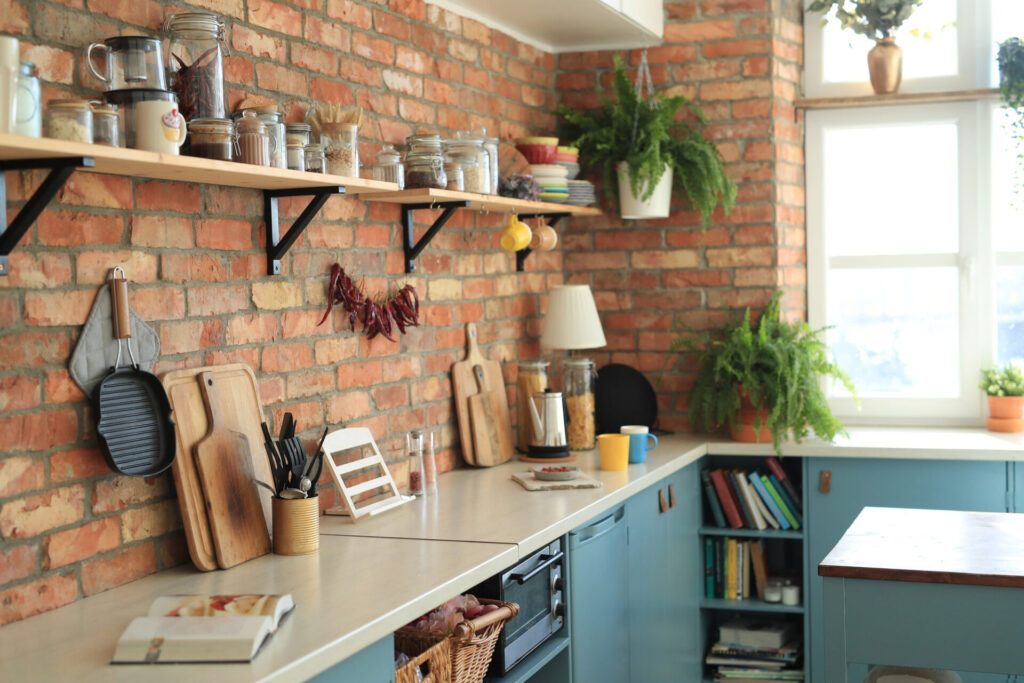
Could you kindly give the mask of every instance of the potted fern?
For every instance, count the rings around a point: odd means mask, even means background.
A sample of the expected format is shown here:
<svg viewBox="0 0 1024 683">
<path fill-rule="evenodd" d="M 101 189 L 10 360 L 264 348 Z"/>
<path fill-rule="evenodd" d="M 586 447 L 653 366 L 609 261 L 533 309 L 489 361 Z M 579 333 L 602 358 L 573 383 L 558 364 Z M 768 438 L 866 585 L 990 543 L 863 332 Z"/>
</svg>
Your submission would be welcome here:
<svg viewBox="0 0 1024 683">
<path fill-rule="evenodd" d="M 997 366 L 982 370 L 982 376 L 979 386 L 986 393 L 990 416 L 986 421 L 989 431 L 1014 433 L 1024 431 L 1024 370 L 1009 362 L 1001 369 Z"/>
<path fill-rule="evenodd" d="M 674 330 L 679 333 L 669 348 L 674 352 L 687 352 L 695 356 L 698 376 L 689 396 L 690 424 L 709 433 L 727 426 L 734 440 L 748 442 L 771 441 L 776 451 L 781 453 L 781 443 L 791 437 L 798 444 L 813 431 L 820 439 L 829 440 L 844 432 L 843 425 L 831 412 L 822 385 L 822 379 L 837 380 L 855 395 L 851 380 L 830 358 L 820 330 L 812 330 L 804 323 L 782 321 L 780 314 L 780 292 L 776 294 L 754 325 L 748 307 L 741 321 L 712 332 L 698 332 L 678 323 Z"/>
<path fill-rule="evenodd" d="M 701 129 L 705 120 L 699 108 L 686 97 L 655 94 L 645 98 L 630 81 L 621 58 L 617 53 L 614 57 L 613 102 L 602 96 L 602 107 L 594 111 L 578 111 L 564 105 L 558 109 L 564 123 L 563 137 L 580 149 L 580 161 L 585 169 L 598 172 L 602 178 L 606 195 L 611 198 L 613 173 L 618 179 L 620 214 L 627 219 L 666 218 L 669 214 L 673 187 L 680 189 L 707 225 L 714 209 L 719 206 L 730 210 L 736 199 L 736 185 L 724 170 L 724 162 L 715 145 L 704 136 Z"/>
<path fill-rule="evenodd" d="M 1000 75 L 1000 94 L 1004 106 L 1011 110 L 1011 125 L 1019 143 L 1024 143 L 1024 42 L 1019 37 L 1010 38 L 999 44 L 998 55 L 998 60 Z M 1024 160 L 1024 152 L 1020 156 Z"/>
</svg>

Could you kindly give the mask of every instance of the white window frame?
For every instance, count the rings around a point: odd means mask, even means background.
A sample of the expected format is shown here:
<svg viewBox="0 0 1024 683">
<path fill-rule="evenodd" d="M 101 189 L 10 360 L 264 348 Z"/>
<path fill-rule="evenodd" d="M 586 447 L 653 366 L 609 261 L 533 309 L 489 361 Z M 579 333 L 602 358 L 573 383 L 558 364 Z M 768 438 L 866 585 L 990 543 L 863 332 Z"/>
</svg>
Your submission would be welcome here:
<svg viewBox="0 0 1024 683">
<path fill-rule="evenodd" d="M 980 391 L 975 390 L 981 366 L 990 364 L 995 356 L 994 260 L 990 240 L 989 183 L 991 164 L 979 151 L 991 144 L 992 102 L 967 102 L 859 108 L 852 117 L 850 109 L 814 110 L 806 114 L 807 184 L 808 316 L 813 329 L 827 325 L 826 300 L 829 269 L 847 267 L 887 267 L 956 266 L 960 272 L 959 339 L 961 397 L 954 399 L 862 397 L 862 410 L 858 411 L 850 398 L 830 397 L 830 403 L 835 414 L 848 423 L 976 426 L 982 423 L 984 401 Z M 824 138 L 827 128 L 849 128 L 885 125 L 912 125 L 916 123 L 955 123 L 958 129 L 959 249 L 957 254 L 867 256 L 837 256 L 826 260 L 827 248 L 824 226 Z"/>
</svg>

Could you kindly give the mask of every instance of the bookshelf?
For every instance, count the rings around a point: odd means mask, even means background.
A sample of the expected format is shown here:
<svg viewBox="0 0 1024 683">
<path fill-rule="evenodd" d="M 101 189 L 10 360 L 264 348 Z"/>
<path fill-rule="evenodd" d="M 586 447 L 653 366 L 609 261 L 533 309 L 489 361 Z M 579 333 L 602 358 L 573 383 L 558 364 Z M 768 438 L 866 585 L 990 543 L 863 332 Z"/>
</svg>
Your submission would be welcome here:
<svg viewBox="0 0 1024 683">
<path fill-rule="evenodd" d="M 724 528 L 717 523 L 701 477 L 700 492 L 702 503 L 702 518 L 698 533 L 701 585 L 700 589 L 701 627 L 704 634 L 704 654 L 708 653 L 712 645 L 718 641 L 718 629 L 723 624 L 737 618 L 793 622 L 805 645 L 809 626 L 805 598 L 805 588 L 809 583 L 806 573 L 808 545 L 805 519 L 801 514 L 799 529 L 776 529 L 765 521 L 765 529 L 751 528 L 745 525 L 754 521 L 749 511 L 745 514 L 736 506 L 744 527 L 732 528 L 727 517 Z M 713 579 L 716 572 L 722 572 L 714 582 L 715 595 L 708 595 L 706 557 L 706 543 L 725 544 L 729 538 L 739 543 L 758 543 L 763 552 L 767 576 L 786 579 L 800 587 L 800 602 L 795 605 L 786 605 L 779 602 L 766 602 L 758 597 L 754 570 L 750 569 L 748 597 L 733 599 L 723 596 L 724 571 L 714 566 L 710 568 Z M 702 470 L 742 471 L 746 475 L 756 470 L 762 476 L 770 472 L 765 456 L 744 456 L 712 455 L 705 458 L 700 465 Z M 805 458 L 788 457 L 780 460 L 780 465 L 801 499 L 801 503 L 806 506 L 803 483 L 807 480 Z M 803 670 L 805 681 L 809 679 L 809 660 L 805 649 L 798 668 Z M 724 479 L 736 504 L 737 482 L 729 483 L 731 477 Z M 704 680 L 713 680 L 715 667 L 705 664 Z M 713 564 L 717 564 L 720 556 L 717 546 L 713 545 Z M 760 514 L 769 506 L 755 502 Z M 718 489 L 712 481 L 712 488 L 718 496 Z"/>
</svg>

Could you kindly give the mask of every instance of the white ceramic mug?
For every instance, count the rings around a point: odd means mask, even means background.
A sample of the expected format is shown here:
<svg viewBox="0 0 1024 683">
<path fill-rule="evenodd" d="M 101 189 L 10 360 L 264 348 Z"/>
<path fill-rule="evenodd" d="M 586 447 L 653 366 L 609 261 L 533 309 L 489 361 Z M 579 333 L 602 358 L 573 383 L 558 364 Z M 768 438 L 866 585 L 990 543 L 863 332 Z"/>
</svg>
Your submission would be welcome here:
<svg viewBox="0 0 1024 683">
<path fill-rule="evenodd" d="M 144 101 L 136 104 L 136 148 L 167 154 L 177 155 L 187 136 L 187 129 L 185 120 L 178 110 L 177 103 L 165 101 Z"/>
<path fill-rule="evenodd" d="M 0 36 L 0 133 L 13 133 L 17 115 L 18 81 L 18 75 L 20 66 L 19 41 L 15 38 L 8 36 Z"/>
</svg>

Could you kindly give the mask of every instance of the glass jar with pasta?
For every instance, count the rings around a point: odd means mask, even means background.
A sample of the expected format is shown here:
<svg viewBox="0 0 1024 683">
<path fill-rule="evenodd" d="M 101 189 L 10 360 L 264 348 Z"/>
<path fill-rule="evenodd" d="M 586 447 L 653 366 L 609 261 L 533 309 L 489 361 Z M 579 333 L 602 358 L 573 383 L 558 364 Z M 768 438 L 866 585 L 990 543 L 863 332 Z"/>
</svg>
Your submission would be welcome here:
<svg viewBox="0 0 1024 683">
<path fill-rule="evenodd" d="M 591 358 L 566 358 L 564 369 L 564 394 L 566 398 L 569 419 L 568 428 L 568 445 L 570 450 L 589 450 L 595 448 L 595 406 L 594 387 L 595 381 L 594 363 Z"/>
</svg>

